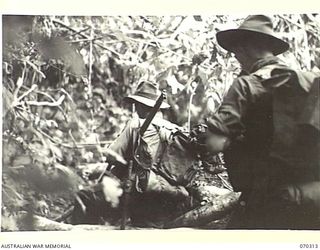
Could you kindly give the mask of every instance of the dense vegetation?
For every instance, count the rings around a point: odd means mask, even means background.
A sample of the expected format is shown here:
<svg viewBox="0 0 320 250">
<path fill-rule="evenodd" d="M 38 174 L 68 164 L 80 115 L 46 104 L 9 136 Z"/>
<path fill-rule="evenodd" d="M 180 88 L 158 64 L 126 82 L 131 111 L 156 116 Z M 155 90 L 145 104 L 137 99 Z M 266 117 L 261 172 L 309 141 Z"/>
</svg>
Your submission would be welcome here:
<svg viewBox="0 0 320 250">
<path fill-rule="evenodd" d="M 19 227 L 10 215 L 24 211 L 54 218 L 62 213 L 71 203 L 73 193 L 82 185 L 88 185 L 83 172 L 89 165 L 104 163 L 105 157 L 100 149 L 114 139 L 130 117 L 130 110 L 123 107 L 122 99 L 134 90 L 137 83 L 143 79 L 157 81 L 162 89 L 166 89 L 168 93 L 168 101 L 173 108 L 166 115 L 170 120 L 182 126 L 199 123 L 203 117 L 217 108 L 235 76 L 239 73 L 239 65 L 233 56 L 217 46 L 215 35 L 217 31 L 238 25 L 244 17 L 216 15 L 218 16 L 115 16 L 93 17 L 59 16 L 3 16 L 3 123 L 2 230 L 14 230 Z M 274 15 L 275 27 L 280 36 L 291 44 L 290 51 L 281 56 L 292 66 L 304 70 L 320 70 L 320 16 L 315 14 L 304 15 Z M 190 116 L 188 108 L 190 104 Z"/>
</svg>

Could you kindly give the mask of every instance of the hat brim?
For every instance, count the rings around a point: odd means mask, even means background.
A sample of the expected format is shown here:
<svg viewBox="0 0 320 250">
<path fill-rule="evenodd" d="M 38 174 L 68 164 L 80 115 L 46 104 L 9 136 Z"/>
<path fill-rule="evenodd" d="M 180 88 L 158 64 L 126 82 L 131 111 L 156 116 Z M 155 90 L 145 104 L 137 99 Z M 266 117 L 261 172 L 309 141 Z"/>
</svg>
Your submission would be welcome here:
<svg viewBox="0 0 320 250">
<path fill-rule="evenodd" d="M 265 43 L 271 50 L 274 54 L 274 55 L 278 55 L 282 53 L 283 53 L 289 49 L 289 44 L 286 42 L 272 35 L 260 32 L 243 29 L 231 29 L 229 30 L 221 31 L 216 34 L 218 44 L 227 51 L 234 52 L 234 49 L 239 46 L 243 40 L 250 36 L 258 38 L 265 42 Z"/>
<path fill-rule="evenodd" d="M 125 96 L 124 101 L 130 102 L 135 101 L 136 101 L 145 105 L 149 107 L 154 107 L 156 102 L 157 101 L 152 100 L 148 98 L 136 95 L 130 95 L 126 97 Z M 159 109 L 169 109 L 170 107 L 170 105 L 168 103 L 164 102 L 163 101 Z"/>
</svg>

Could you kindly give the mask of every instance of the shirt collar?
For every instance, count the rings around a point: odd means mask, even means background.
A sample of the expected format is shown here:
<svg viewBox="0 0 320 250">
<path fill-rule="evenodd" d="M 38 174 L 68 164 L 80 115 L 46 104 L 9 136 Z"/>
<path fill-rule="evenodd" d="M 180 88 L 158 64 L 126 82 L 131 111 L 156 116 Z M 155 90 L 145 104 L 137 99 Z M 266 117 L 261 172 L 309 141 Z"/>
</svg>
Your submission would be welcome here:
<svg viewBox="0 0 320 250">
<path fill-rule="evenodd" d="M 284 65 L 284 64 L 278 57 L 274 56 L 270 56 L 265 58 L 259 59 L 251 66 L 250 73 L 252 73 L 260 69 L 265 66 L 270 65 L 278 64 L 279 65 Z"/>
</svg>

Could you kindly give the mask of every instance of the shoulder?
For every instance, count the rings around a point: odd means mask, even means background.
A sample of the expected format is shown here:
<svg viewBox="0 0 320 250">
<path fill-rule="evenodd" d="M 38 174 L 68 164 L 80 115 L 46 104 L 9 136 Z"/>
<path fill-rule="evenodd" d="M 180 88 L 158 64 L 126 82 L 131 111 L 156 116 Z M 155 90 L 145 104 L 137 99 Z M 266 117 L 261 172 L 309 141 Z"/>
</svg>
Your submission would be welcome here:
<svg viewBox="0 0 320 250">
<path fill-rule="evenodd" d="M 267 65 L 259 69 L 252 73 L 251 72 L 251 76 L 257 77 L 261 80 L 264 80 L 269 78 L 273 75 L 275 70 L 280 69 L 285 70 L 289 70 L 289 68 L 287 66 L 278 64 L 270 64 L 272 65 Z"/>
<path fill-rule="evenodd" d="M 160 117 L 156 117 L 152 120 L 152 124 L 160 128 L 164 128 L 169 130 L 182 129 L 182 127 L 178 126 L 178 125 L 171 122 L 167 120 Z"/>
<path fill-rule="evenodd" d="M 248 89 L 251 85 L 255 85 L 261 81 L 261 79 L 257 74 L 253 73 L 250 74 L 240 75 L 236 78 L 234 80 L 230 88 L 231 89 L 233 89 L 237 91 L 244 91 Z"/>
<path fill-rule="evenodd" d="M 129 119 L 125 127 L 125 129 L 130 130 L 138 129 L 140 127 L 141 121 L 139 117 L 138 116 L 134 116 L 130 119 Z"/>
<path fill-rule="evenodd" d="M 256 76 L 252 75 L 241 75 L 234 79 L 234 80 L 227 93 L 227 94 L 224 99 L 229 99 L 229 98 L 233 99 L 239 97 L 243 97 L 247 96 L 247 94 L 251 92 L 251 89 L 255 86 L 259 84 L 259 80 Z"/>
<path fill-rule="evenodd" d="M 286 76 L 288 77 L 287 84 L 298 87 L 305 91 L 305 92 L 309 92 L 312 87 L 313 83 L 314 83 L 316 78 L 320 77 L 320 73 L 318 72 L 304 71 L 287 68 L 284 69 L 282 68 L 278 69 L 275 69 L 272 73 L 272 78 L 270 79 L 276 78 L 274 79 L 280 78 L 281 80 L 281 76 Z"/>
<path fill-rule="evenodd" d="M 153 121 L 152 122 L 153 126 L 155 126 L 156 127 L 160 137 L 160 141 L 163 142 L 169 143 L 170 144 L 172 142 L 174 133 L 178 131 L 182 131 L 185 130 L 181 127 L 169 121 L 159 117 L 155 117 Z"/>
<path fill-rule="evenodd" d="M 228 105 L 234 103 L 238 103 L 243 100 L 247 102 L 253 102 L 262 95 L 263 95 L 268 92 L 266 88 L 262 85 L 263 80 L 261 77 L 255 74 L 250 74 L 248 75 L 242 75 L 236 78 L 228 91 L 228 92 L 224 99 L 224 103 Z"/>
</svg>

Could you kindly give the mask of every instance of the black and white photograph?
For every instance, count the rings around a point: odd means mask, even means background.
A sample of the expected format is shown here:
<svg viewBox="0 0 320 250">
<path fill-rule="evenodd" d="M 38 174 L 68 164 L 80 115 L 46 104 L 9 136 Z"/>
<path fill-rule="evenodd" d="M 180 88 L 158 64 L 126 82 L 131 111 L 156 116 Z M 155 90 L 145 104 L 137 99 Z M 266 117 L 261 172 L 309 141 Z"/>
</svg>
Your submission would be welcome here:
<svg viewBox="0 0 320 250">
<path fill-rule="evenodd" d="M 1 232 L 34 231 L 113 230 L 268 230 L 320 230 L 320 100 L 320 13 L 279 14 L 271 13 L 192 15 L 29 15 L 2 14 L 2 185 Z"/>
</svg>

